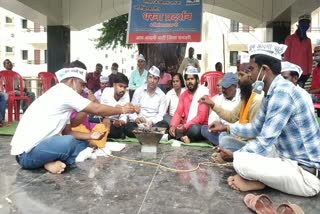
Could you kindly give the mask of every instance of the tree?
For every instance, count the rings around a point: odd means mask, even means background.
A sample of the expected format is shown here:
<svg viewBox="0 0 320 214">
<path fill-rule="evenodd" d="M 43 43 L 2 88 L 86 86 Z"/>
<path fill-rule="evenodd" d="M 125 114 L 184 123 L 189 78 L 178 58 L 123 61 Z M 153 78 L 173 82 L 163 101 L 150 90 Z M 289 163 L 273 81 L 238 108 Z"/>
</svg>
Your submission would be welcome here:
<svg viewBox="0 0 320 214">
<path fill-rule="evenodd" d="M 166 66 L 173 66 L 178 69 L 182 59 L 184 58 L 185 53 L 186 43 L 164 43 L 162 44 L 138 44 L 138 50 L 139 54 L 143 54 L 146 59 L 146 67 L 149 68 L 153 65 L 158 66 L 161 62 L 165 62 Z M 134 47 L 126 42 L 127 35 L 128 13 L 120 16 L 113 18 L 103 23 L 103 27 L 98 31 L 101 31 L 101 35 L 96 41 L 96 48 L 111 48 L 113 49 L 119 46 L 130 48 Z"/>
</svg>

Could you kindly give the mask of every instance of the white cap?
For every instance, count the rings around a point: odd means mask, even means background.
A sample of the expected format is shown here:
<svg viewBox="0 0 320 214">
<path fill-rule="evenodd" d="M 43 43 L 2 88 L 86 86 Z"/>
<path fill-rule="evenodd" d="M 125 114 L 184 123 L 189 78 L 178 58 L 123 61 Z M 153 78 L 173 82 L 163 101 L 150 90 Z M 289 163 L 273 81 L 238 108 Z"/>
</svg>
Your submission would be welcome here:
<svg viewBox="0 0 320 214">
<path fill-rule="evenodd" d="M 107 83 L 109 80 L 108 76 L 100 76 L 100 83 Z"/>
<path fill-rule="evenodd" d="M 137 60 L 141 60 L 146 61 L 144 56 L 141 54 L 139 55 Z"/>
<path fill-rule="evenodd" d="M 298 74 L 300 79 L 300 75 L 301 76 L 303 72 L 300 66 L 297 65 L 286 61 L 282 61 L 281 64 L 281 72 L 290 71 L 296 71 Z"/>
<path fill-rule="evenodd" d="M 192 75 L 199 75 L 199 73 L 197 69 L 198 68 L 193 67 L 195 66 L 189 65 L 188 65 L 186 69 L 185 74 Z"/>
<path fill-rule="evenodd" d="M 59 82 L 60 82 L 64 79 L 72 77 L 78 78 L 86 82 L 86 77 L 87 71 L 83 69 L 78 67 L 73 67 L 75 68 L 64 68 L 59 70 L 55 73 Z"/>
<path fill-rule="evenodd" d="M 243 52 L 241 52 L 239 53 L 240 57 L 240 64 L 249 63 L 250 61 L 250 57 L 249 53 Z"/>
<path fill-rule="evenodd" d="M 153 66 L 149 69 L 149 73 L 155 76 L 160 77 L 160 71 L 156 66 Z"/>
<path fill-rule="evenodd" d="M 251 56 L 257 54 L 261 54 L 270 56 L 277 59 L 281 60 L 281 56 L 285 51 L 287 47 L 287 45 L 281 44 L 279 44 L 275 42 L 268 42 L 266 43 L 261 43 L 253 44 L 249 45 L 248 49 L 250 57 Z"/>
<path fill-rule="evenodd" d="M 300 16 L 299 15 L 298 21 L 303 20 L 307 20 L 311 21 L 311 16 L 308 14 L 304 14 Z"/>
</svg>

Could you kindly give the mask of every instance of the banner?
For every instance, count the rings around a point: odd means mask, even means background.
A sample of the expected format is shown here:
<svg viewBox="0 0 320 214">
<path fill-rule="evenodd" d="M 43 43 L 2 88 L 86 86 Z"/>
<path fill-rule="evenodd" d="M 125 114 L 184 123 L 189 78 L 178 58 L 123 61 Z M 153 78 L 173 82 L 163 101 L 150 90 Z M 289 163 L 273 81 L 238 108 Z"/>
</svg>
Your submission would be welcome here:
<svg viewBox="0 0 320 214">
<path fill-rule="evenodd" d="M 202 0 L 131 0 L 131 7 L 129 17 L 129 28 L 127 38 L 128 43 L 177 43 L 200 42 L 201 38 L 202 10 Z"/>
</svg>

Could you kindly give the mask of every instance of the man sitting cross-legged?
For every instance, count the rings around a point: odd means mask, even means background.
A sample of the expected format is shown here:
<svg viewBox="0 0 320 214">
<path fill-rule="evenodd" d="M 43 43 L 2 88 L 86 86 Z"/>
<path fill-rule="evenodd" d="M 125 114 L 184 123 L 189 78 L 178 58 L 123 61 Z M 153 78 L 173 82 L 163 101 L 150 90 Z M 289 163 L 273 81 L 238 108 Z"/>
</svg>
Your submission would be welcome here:
<svg viewBox="0 0 320 214">
<path fill-rule="evenodd" d="M 169 132 L 170 136 L 174 138 L 182 141 L 185 143 L 190 143 L 190 141 L 199 141 L 204 139 L 201 134 L 201 125 L 207 125 L 208 121 L 208 106 L 197 102 L 202 96 L 210 94 L 207 88 L 203 86 L 199 85 L 199 79 L 198 72 L 196 68 L 192 66 L 188 66 L 184 75 L 185 83 L 186 81 L 187 90 L 181 94 L 179 98 L 179 102 L 176 110 L 171 120 Z"/>
<path fill-rule="evenodd" d="M 232 73 L 226 73 L 223 77 L 221 84 L 222 88 L 222 94 L 218 96 L 214 97 L 214 103 L 210 100 L 211 102 L 210 106 L 214 106 L 216 102 L 218 104 L 217 105 L 221 106 L 224 110 L 228 111 L 232 110 L 237 106 L 240 101 L 240 91 L 238 88 L 238 79 L 236 74 Z M 210 143 L 216 146 L 219 145 L 219 136 L 224 133 L 221 133 L 209 132 L 208 127 L 208 125 L 205 125 L 201 127 L 201 132 L 202 136 L 210 141 Z M 218 121 L 224 124 L 229 123 L 229 121 L 223 120 L 225 119 L 219 116 L 215 111 L 211 111 L 209 115 L 208 123 L 210 127 L 210 124 L 215 121 Z M 210 99 L 206 96 L 203 96 L 200 100 L 200 102 L 204 102 L 206 99 Z"/>
<path fill-rule="evenodd" d="M 125 127 L 125 132 L 128 137 L 135 137 L 133 130 L 137 128 L 139 124 L 147 128 L 153 127 L 157 127 L 168 128 L 168 123 L 163 119 L 166 109 L 166 99 L 165 95 L 162 90 L 158 86 L 160 75 L 160 70 L 156 66 L 152 66 L 148 72 L 147 79 L 147 84 L 144 85 L 135 90 L 133 97 L 132 102 L 136 109 L 139 113 L 130 114 L 129 116 L 130 122 L 127 123 Z"/>
<path fill-rule="evenodd" d="M 234 108 L 230 111 L 227 110 L 213 100 L 207 97 L 203 97 L 199 101 L 206 104 L 223 119 L 230 123 L 234 123 L 238 121 L 240 124 L 244 124 L 249 123 L 253 121 L 260 107 L 264 94 L 262 90 L 258 93 L 251 90 L 253 89 L 252 84 L 256 81 L 252 77 L 248 69 L 249 67 L 249 61 L 250 59 L 249 54 L 243 53 L 241 57 L 238 75 L 239 81 L 239 85 L 241 98 L 241 102 Z M 218 152 L 213 153 L 212 157 L 215 162 L 224 162 L 229 160 L 224 159 L 226 153 L 231 153 L 241 148 L 246 144 L 249 139 L 236 136 L 231 136 L 225 132 L 222 132 L 219 137 L 219 148 L 215 148 Z"/>
<path fill-rule="evenodd" d="M 274 43 L 262 43 L 260 44 L 254 44 L 249 46 L 250 62 L 249 70 L 253 78 L 258 80 L 254 83 L 254 88 L 263 89 L 266 95 L 262 103 L 259 111 L 254 121 L 246 124 L 234 124 L 228 125 L 214 124 L 211 128 L 212 131 L 229 131 L 231 135 L 236 136 L 256 138 L 250 141 L 243 147 L 229 156 L 233 159 L 233 165 L 238 175 L 228 177 L 228 184 L 234 189 L 242 191 L 258 190 L 268 186 L 286 193 L 305 197 L 313 196 L 319 193 L 320 189 L 320 178 L 319 174 L 320 162 L 320 131 L 314 113 L 305 101 L 301 92 L 296 86 L 279 75 L 281 71 L 281 55 L 287 46 Z"/>
<path fill-rule="evenodd" d="M 85 85 L 86 70 L 79 68 L 66 68 L 55 72 L 60 83 L 54 86 L 31 104 L 19 123 L 11 142 L 11 155 L 15 156 L 17 161 L 22 168 L 27 169 L 34 169 L 42 167 L 52 173 L 62 173 L 67 165 L 73 164 L 78 154 L 88 146 L 88 140 L 92 140 L 101 139 L 106 133 L 98 131 L 87 133 L 72 131 L 70 123 L 70 115 L 73 110 L 104 116 L 126 113 L 130 113 L 134 112 L 134 107 L 129 103 L 121 107 L 113 107 L 93 102 L 85 98 L 80 95 Z"/>
<path fill-rule="evenodd" d="M 113 106 L 115 107 L 118 105 L 124 105 L 124 104 L 129 102 L 130 99 L 127 90 L 129 80 L 128 79 L 125 75 L 121 73 L 118 73 L 114 75 L 113 83 L 113 87 L 111 88 L 106 88 L 103 92 L 101 99 L 101 103 L 107 105 Z M 109 137 L 112 138 L 124 138 L 125 136 L 124 128 L 126 123 L 127 123 L 127 114 L 118 114 L 120 115 L 115 115 L 109 116 L 111 123 Z"/>
</svg>

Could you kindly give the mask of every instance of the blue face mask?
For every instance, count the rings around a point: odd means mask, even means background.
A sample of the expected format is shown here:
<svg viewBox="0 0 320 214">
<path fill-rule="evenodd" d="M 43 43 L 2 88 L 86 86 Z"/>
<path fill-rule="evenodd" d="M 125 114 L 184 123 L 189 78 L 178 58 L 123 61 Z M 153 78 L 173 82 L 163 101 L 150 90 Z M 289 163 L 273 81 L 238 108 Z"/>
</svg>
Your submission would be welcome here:
<svg viewBox="0 0 320 214">
<path fill-rule="evenodd" d="M 307 38 L 306 31 L 309 29 L 310 25 L 304 22 L 299 22 L 298 29 L 299 27 L 299 37 L 300 39 L 304 39 Z"/>
<path fill-rule="evenodd" d="M 116 74 L 117 72 L 117 70 L 112 70 L 114 69 L 111 70 L 112 74 Z"/>
<path fill-rule="evenodd" d="M 260 74 L 263 68 L 262 66 L 257 77 L 257 79 L 252 85 L 253 89 L 253 93 L 260 94 L 262 93 L 264 87 L 264 83 L 263 81 L 265 77 L 265 74 L 262 78 L 262 80 L 259 80 Z"/>
</svg>

